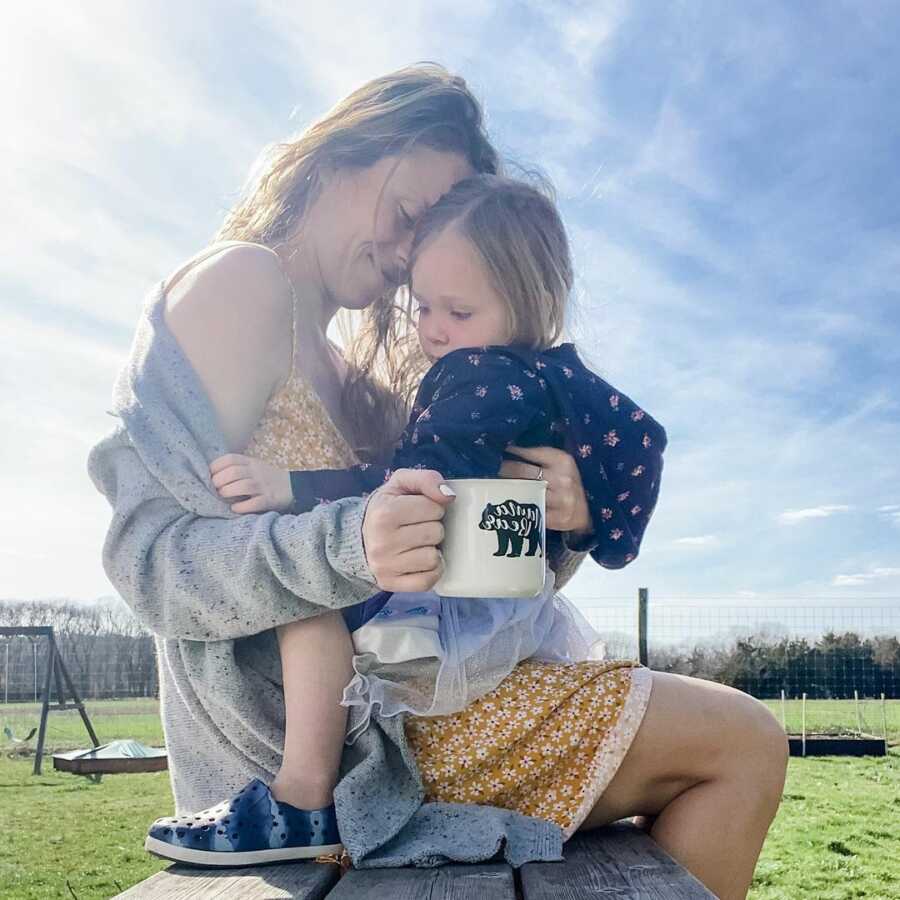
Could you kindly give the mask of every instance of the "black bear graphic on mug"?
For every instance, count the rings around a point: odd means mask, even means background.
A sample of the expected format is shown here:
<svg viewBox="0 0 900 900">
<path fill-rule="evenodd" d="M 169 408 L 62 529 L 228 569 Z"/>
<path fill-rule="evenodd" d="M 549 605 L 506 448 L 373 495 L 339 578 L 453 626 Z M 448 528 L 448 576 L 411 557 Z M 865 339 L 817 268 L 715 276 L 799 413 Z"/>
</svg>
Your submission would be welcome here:
<svg viewBox="0 0 900 900">
<path fill-rule="evenodd" d="M 528 540 L 528 548 L 525 556 L 543 555 L 543 527 L 541 511 L 537 504 L 529 503 L 519 503 L 512 500 L 507 500 L 499 504 L 488 503 L 483 510 L 479 527 L 483 530 L 496 531 L 499 549 L 492 556 L 514 558 L 522 556 L 524 542 Z"/>
</svg>

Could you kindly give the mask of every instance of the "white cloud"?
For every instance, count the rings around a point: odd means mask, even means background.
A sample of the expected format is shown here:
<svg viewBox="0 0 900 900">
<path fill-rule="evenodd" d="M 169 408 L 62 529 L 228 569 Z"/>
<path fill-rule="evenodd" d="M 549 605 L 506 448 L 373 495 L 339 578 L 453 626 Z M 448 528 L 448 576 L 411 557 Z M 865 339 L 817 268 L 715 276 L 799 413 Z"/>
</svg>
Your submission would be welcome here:
<svg viewBox="0 0 900 900">
<path fill-rule="evenodd" d="M 883 519 L 884 519 L 896 526 L 900 527 L 900 505 L 887 505 L 879 508 L 878 511 Z"/>
<path fill-rule="evenodd" d="M 828 518 L 836 514 L 849 511 L 852 507 L 845 505 L 822 505 L 822 506 L 800 509 L 789 509 L 784 511 L 777 516 L 780 523 L 790 525 L 811 519 Z"/>
<path fill-rule="evenodd" d="M 900 578 L 900 568 L 896 567 L 877 567 L 868 572 L 849 574 L 839 574 L 834 577 L 832 585 L 838 587 L 844 587 L 865 585 L 874 582 L 895 578 Z"/>
<path fill-rule="evenodd" d="M 691 536 L 674 539 L 675 544 L 683 546 L 706 547 L 717 546 L 720 542 L 718 536 L 711 534 L 705 535 Z"/>
</svg>

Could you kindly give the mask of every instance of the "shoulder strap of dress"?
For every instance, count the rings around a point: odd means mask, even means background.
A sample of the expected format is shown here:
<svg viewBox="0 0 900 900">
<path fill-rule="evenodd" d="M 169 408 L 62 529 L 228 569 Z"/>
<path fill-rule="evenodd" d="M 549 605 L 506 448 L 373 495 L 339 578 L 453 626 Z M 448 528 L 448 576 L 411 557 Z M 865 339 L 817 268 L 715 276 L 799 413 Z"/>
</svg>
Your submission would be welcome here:
<svg viewBox="0 0 900 900">
<path fill-rule="evenodd" d="M 267 251 L 275 258 L 289 289 L 291 300 L 292 341 L 291 371 L 293 375 L 297 354 L 297 331 L 298 300 L 293 283 L 284 267 L 281 257 L 271 248 L 265 245 L 253 242 L 236 240 L 229 240 L 215 243 L 193 257 L 171 276 L 163 282 L 163 292 L 167 293 L 177 282 L 193 268 L 227 248 L 241 245 L 258 247 Z"/>
</svg>

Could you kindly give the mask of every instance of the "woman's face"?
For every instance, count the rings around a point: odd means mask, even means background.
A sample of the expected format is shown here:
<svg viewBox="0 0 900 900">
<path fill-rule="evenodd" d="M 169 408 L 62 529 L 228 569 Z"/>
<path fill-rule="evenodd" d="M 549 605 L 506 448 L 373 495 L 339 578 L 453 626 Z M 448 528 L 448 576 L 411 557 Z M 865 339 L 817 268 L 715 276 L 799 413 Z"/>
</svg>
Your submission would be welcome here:
<svg viewBox="0 0 900 900">
<path fill-rule="evenodd" d="M 468 162 L 459 154 L 418 147 L 401 156 L 387 156 L 366 169 L 341 169 L 326 179 L 321 193 L 305 218 L 304 231 L 314 256 L 313 265 L 328 297 L 338 307 L 362 309 L 405 279 L 415 223 L 419 216 L 458 181 L 475 174 Z"/>
<path fill-rule="evenodd" d="M 450 352 L 462 348 L 506 344 L 511 339 L 506 302 L 494 288 L 477 252 L 469 240 L 452 227 L 448 227 L 434 237 L 427 240 L 414 261 L 411 274 L 411 290 L 417 309 L 417 332 L 423 352 L 433 362 Z"/>
</svg>

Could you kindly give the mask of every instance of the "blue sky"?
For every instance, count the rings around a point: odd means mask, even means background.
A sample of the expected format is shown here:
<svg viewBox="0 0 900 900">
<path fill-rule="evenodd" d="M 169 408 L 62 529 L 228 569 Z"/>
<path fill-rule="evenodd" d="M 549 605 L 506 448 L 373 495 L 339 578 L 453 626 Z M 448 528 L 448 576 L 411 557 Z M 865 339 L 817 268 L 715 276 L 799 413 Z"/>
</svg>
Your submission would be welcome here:
<svg viewBox="0 0 900 900">
<path fill-rule="evenodd" d="M 7 74 L 0 86 L 6 127 L 0 140 L 4 251 L 0 258 L 0 454 L 5 491 L 0 514 L 0 597 L 98 597 L 112 592 L 98 560 L 109 509 L 84 474 L 87 450 L 113 423 L 104 412 L 146 290 L 209 240 L 263 145 L 299 130 L 361 81 L 415 60 L 433 59 L 464 75 L 484 102 L 494 140 L 519 162 L 541 165 L 555 181 L 576 254 L 579 285 L 573 331 L 589 362 L 665 424 L 670 440 L 660 502 L 638 561 L 617 573 L 586 564 L 569 591 L 578 598 L 629 598 L 644 584 L 657 596 L 757 603 L 814 598 L 883 603 L 900 596 L 900 180 L 900 119 L 895 112 L 900 66 L 894 41 L 900 14 L 891 3 L 735 3 L 663 2 L 354 4 L 133 2 L 17 5 L 0 38 Z"/>
</svg>

